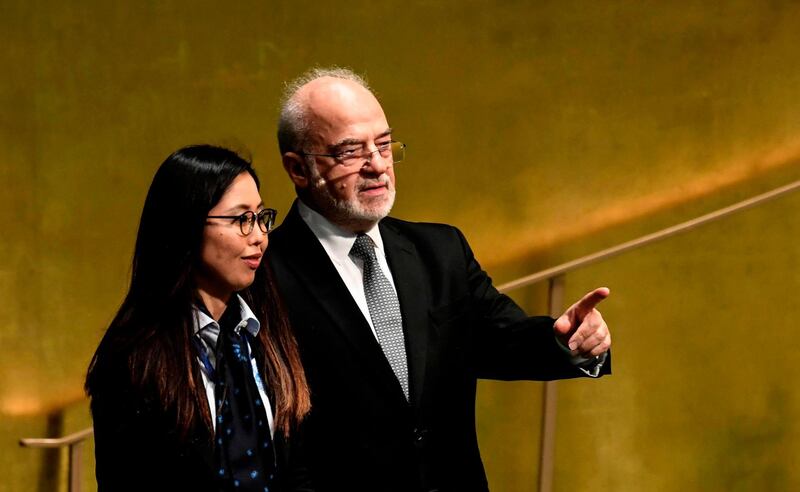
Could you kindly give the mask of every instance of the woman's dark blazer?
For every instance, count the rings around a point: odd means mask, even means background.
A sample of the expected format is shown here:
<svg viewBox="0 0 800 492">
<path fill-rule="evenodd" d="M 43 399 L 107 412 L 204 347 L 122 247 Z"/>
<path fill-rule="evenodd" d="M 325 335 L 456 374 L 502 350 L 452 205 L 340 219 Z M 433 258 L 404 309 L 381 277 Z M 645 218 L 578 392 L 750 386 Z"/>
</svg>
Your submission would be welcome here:
<svg viewBox="0 0 800 492">
<path fill-rule="evenodd" d="M 152 393 L 136 389 L 131 384 L 127 368 L 104 368 L 103 380 L 93 391 L 91 407 L 94 422 L 97 492 L 136 491 L 166 491 L 215 492 L 223 490 L 213 474 L 215 469 L 212 437 L 203 424 L 196 425 L 185 439 L 180 439 L 175 427 L 175 415 L 162 409 Z M 275 437 L 280 483 L 278 491 L 310 491 L 302 458 L 300 431 L 293 433 L 290 441 L 276 431 Z M 198 367 L 194 378 L 200 382 L 201 376 Z"/>
</svg>

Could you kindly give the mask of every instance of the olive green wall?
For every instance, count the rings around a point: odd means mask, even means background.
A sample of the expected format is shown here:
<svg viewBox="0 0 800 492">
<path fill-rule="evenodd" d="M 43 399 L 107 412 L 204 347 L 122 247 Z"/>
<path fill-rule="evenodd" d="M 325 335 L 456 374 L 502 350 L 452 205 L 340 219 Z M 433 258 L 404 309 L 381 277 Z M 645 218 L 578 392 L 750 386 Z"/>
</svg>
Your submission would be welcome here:
<svg viewBox="0 0 800 492">
<path fill-rule="evenodd" d="M 167 154 L 186 143 L 222 143 L 251 154 L 262 178 L 264 200 L 285 214 L 293 192 L 279 165 L 274 135 L 277 98 L 283 81 L 316 64 L 341 64 L 367 73 L 399 138 L 409 144 L 408 159 L 398 166 L 397 217 L 454 223 L 464 230 L 483 265 L 499 280 L 506 280 L 692 217 L 800 177 L 800 4 L 779 1 L 683 2 L 487 2 L 483 1 L 311 2 L 82 2 L 4 0 L 0 6 L 0 109 L 0 180 L 2 184 L 0 267 L 0 491 L 54 490 L 54 471 L 64 473 L 63 456 L 16 447 L 17 438 L 70 433 L 91 424 L 80 387 L 88 359 L 124 294 L 139 213 L 153 172 Z M 800 489 L 800 473 L 792 458 L 800 455 L 800 393 L 791 379 L 798 361 L 792 346 L 800 285 L 799 196 L 790 196 L 705 228 L 567 276 L 568 299 L 601 284 L 612 287 L 612 297 L 601 306 L 615 336 L 614 376 L 601 380 L 560 383 L 555 489 L 560 491 L 783 490 Z M 480 384 L 478 425 L 489 478 L 495 492 L 532 490 L 535 484 L 540 383 L 485 383 Z M 538 287 L 513 294 L 534 312 L 544 309 L 543 289 Z"/>
</svg>

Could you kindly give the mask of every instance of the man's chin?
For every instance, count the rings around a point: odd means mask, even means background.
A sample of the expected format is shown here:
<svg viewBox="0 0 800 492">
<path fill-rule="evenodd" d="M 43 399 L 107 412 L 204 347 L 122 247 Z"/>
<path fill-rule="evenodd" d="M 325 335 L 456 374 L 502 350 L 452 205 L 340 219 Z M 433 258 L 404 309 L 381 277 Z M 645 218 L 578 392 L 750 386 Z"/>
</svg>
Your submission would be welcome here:
<svg viewBox="0 0 800 492">
<path fill-rule="evenodd" d="M 391 204 L 386 204 L 380 207 L 371 207 L 355 206 L 352 204 L 339 203 L 335 208 L 336 222 L 343 226 L 354 231 L 361 232 L 368 230 L 388 215 L 391 209 Z"/>
<path fill-rule="evenodd" d="M 388 216 L 393 205 L 394 200 L 394 196 L 387 196 L 378 203 L 360 204 L 356 207 L 350 207 L 354 217 L 360 216 L 361 219 L 377 222 Z"/>
<path fill-rule="evenodd" d="M 391 210 L 394 202 L 394 192 L 374 200 L 360 201 L 345 201 L 332 199 L 329 195 L 321 194 L 313 197 L 316 204 L 315 209 L 332 222 L 350 229 L 366 230 L 387 216 Z"/>
<path fill-rule="evenodd" d="M 347 219 L 354 221 L 376 223 L 383 219 L 389 214 L 390 208 L 376 210 L 364 209 L 353 210 L 353 209 L 342 210 L 342 216 Z"/>
</svg>

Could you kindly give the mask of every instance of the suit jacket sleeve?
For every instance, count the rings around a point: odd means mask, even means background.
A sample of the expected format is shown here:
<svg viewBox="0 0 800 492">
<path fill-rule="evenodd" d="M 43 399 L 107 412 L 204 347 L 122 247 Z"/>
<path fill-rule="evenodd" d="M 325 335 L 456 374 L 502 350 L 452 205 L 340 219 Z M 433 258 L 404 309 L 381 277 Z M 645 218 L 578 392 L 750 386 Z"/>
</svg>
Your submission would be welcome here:
<svg viewBox="0 0 800 492">
<path fill-rule="evenodd" d="M 477 378 L 512 380 L 524 379 L 531 380 L 549 380 L 587 376 L 573 365 L 565 351 L 558 346 L 553 329 L 554 319 L 548 316 L 528 317 L 513 300 L 497 291 L 488 275 L 482 270 L 461 231 L 456 230 L 463 251 L 466 264 L 468 289 L 472 311 L 471 315 L 475 321 L 475 341 L 472 356 Z M 602 374 L 609 373 L 610 363 L 609 359 L 602 370 Z"/>
</svg>

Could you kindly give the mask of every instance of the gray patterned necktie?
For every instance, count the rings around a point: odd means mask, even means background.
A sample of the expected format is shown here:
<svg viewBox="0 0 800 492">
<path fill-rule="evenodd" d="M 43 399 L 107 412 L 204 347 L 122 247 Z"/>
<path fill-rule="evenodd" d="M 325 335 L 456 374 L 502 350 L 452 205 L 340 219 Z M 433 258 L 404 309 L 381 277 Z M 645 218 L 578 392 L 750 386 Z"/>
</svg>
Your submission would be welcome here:
<svg viewBox="0 0 800 492">
<path fill-rule="evenodd" d="M 363 260 L 363 281 L 365 295 L 370 316 L 383 352 L 398 380 L 408 401 L 409 398 L 407 360 L 402 325 L 402 319 L 399 302 L 393 286 L 380 269 L 371 239 L 364 234 L 359 234 L 350 252 L 353 256 Z"/>
</svg>

